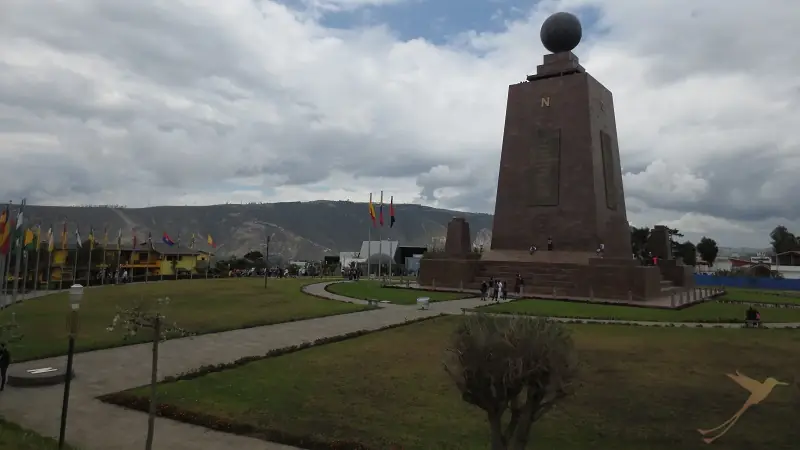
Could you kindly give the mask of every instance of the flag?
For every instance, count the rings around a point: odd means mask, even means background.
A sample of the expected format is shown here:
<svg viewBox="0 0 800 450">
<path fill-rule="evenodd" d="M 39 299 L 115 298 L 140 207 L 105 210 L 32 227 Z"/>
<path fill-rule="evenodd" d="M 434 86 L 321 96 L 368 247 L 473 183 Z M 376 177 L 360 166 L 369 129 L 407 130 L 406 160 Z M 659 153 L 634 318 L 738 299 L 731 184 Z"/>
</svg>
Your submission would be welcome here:
<svg viewBox="0 0 800 450">
<path fill-rule="evenodd" d="M 67 247 L 68 234 L 67 227 L 67 222 L 66 219 L 63 223 L 63 229 L 61 235 L 61 249 L 66 251 Z"/>
<path fill-rule="evenodd" d="M 16 222 L 16 228 L 14 233 L 13 242 L 14 247 L 15 251 L 19 252 L 23 247 L 21 244 L 23 240 L 23 236 L 24 232 L 23 227 L 23 216 L 24 218 L 23 210 L 27 200 L 23 199 L 20 205 L 17 213 Z"/>
<path fill-rule="evenodd" d="M 181 234 L 179 231 L 178 237 L 176 243 L 176 245 L 179 249 L 180 248 L 181 238 Z"/>
<path fill-rule="evenodd" d="M 34 231 L 32 229 L 28 228 L 29 229 L 25 229 L 24 233 L 23 246 L 24 249 L 29 250 L 33 248 L 35 237 Z"/>
<path fill-rule="evenodd" d="M 75 233 L 76 245 L 78 249 L 82 249 L 82 241 L 81 237 L 79 233 L 79 228 L 77 225 L 76 228 Z"/>
<path fill-rule="evenodd" d="M 171 247 L 172 246 L 175 244 L 165 231 L 162 237 L 162 241 L 167 245 Z"/>
<path fill-rule="evenodd" d="M 105 250 L 107 249 L 108 241 L 108 230 L 107 226 L 104 227 L 103 244 L 103 250 Z"/>
<path fill-rule="evenodd" d="M 148 239 L 147 237 L 149 248 L 152 249 L 153 249 L 152 234 L 151 232 L 148 232 Z"/>
<path fill-rule="evenodd" d="M 89 232 L 88 239 L 90 247 L 90 250 L 93 250 L 95 245 L 95 239 L 93 227 L 90 226 L 90 230 Z"/>
<path fill-rule="evenodd" d="M 196 238 L 195 233 L 192 233 L 190 242 L 189 247 L 191 249 L 193 249 L 195 244 L 195 240 Z"/>
<path fill-rule="evenodd" d="M 209 235 L 211 234 L 207 235 L 207 244 L 213 248 L 216 248 L 216 245 L 211 235 Z"/>
<path fill-rule="evenodd" d="M 48 250 L 51 254 L 55 248 L 55 241 L 53 233 L 53 228 L 51 223 L 51 227 L 48 231 L 47 240 L 48 238 Z"/>
<path fill-rule="evenodd" d="M 389 210 L 390 218 L 390 229 L 395 223 L 395 212 L 393 204 L 393 196 L 391 196 L 390 199 L 390 206 Z"/>
<path fill-rule="evenodd" d="M 122 240 L 121 242 L 122 236 L 122 229 L 120 228 L 118 232 L 117 243 L 117 250 L 119 251 L 121 250 Z"/>
<path fill-rule="evenodd" d="M 7 219 L 7 220 L 4 226 L 3 236 L 0 236 L 1 241 L 0 242 L 0 255 L 4 255 L 8 254 L 11 250 L 13 237 L 11 232 L 15 227 L 13 219 Z"/>
<path fill-rule="evenodd" d="M 40 247 L 41 243 L 41 224 L 37 224 L 35 234 L 35 249 L 38 251 Z"/>
<path fill-rule="evenodd" d="M 369 214 L 373 224 L 373 227 L 376 226 L 376 215 L 374 207 L 372 201 L 372 195 L 370 192 L 370 197 L 368 207 L 369 205 Z"/>
<path fill-rule="evenodd" d="M 383 191 L 381 191 L 380 203 L 379 210 L 379 223 L 381 227 L 384 225 L 383 210 L 384 205 L 383 204 Z"/>
<path fill-rule="evenodd" d="M 10 218 L 9 205 L 6 205 L 5 209 L 0 213 L 0 255 L 4 255 L 8 253 L 9 248 L 8 247 L 10 235 L 10 231 L 12 226 L 10 222 Z"/>
<path fill-rule="evenodd" d="M 137 246 L 137 237 L 135 231 L 136 230 L 132 228 L 132 246 L 134 249 L 135 250 Z"/>
</svg>

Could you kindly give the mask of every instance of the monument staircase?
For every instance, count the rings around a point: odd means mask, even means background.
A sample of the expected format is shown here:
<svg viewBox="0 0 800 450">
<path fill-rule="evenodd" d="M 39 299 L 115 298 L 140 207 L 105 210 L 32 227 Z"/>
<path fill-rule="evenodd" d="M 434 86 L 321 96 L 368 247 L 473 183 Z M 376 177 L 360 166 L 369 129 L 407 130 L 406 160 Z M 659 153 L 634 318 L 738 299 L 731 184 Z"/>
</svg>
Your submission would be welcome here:
<svg viewBox="0 0 800 450">
<path fill-rule="evenodd" d="M 524 251 L 502 250 L 489 250 L 482 255 L 482 262 L 473 281 L 464 287 L 478 290 L 482 282 L 492 279 L 499 279 L 508 283 L 512 288 L 517 274 L 521 275 L 525 284 L 525 293 L 533 295 L 552 295 L 554 291 L 558 295 L 569 295 L 578 290 L 579 275 L 585 265 L 589 264 L 589 259 L 598 257 L 592 252 L 574 252 L 538 251 L 532 255 Z M 661 279 L 661 293 L 667 296 L 672 292 L 678 292 L 682 289 L 676 286 L 670 281 Z"/>
</svg>

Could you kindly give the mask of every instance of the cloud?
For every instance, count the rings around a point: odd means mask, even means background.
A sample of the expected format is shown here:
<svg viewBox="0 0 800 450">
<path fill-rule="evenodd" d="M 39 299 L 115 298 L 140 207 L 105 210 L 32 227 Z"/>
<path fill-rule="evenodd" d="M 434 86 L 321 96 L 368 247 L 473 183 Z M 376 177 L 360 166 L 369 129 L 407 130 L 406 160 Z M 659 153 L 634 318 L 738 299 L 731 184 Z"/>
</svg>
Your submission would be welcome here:
<svg viewBox="0 0 800 450">
<path fill-rule="evenodd" d="M 492 212 L 508 85 L 520 81 L 540 63 L 544 50 L 538 40 L 539 25 L 551 11 L 574 10 L 585 18 L 586 38 L 576 50 L 584 67 L 614 93 L 630 220 L 646 224 L 678 221 L 715 237 L 720 243 L 762 245 L 775 222 L 800 229 L 797 171 L 800 167 L 800 80 L 800 49 L 789 39 L 800 16 L 800 4 L 791 0 L 774 0 L 769 6 L 742 0 L 687 1 L 577 0 L 496 3 L 508 18 L 499 32 L 495 20 L 444 39 L 398 38 L 392 22 L 331 28 L 322 25 L 327 14 L 396 7 L 401 2 L 378 0 L 211 1 L 197 0 L 118 2 L 79 0 L 52 3 L 6 0 L 0 22 L 0 194 L 12 199 L 26 194 L 31 203 L 68 204 L 80 203 L 173 204 L 349 198 L 357 201 L 383 189 L 397 201 L 419 201 L 434 206 Z M 425 21 L 425 2 L 403 2 L 419 21 Z"/>
</svg>

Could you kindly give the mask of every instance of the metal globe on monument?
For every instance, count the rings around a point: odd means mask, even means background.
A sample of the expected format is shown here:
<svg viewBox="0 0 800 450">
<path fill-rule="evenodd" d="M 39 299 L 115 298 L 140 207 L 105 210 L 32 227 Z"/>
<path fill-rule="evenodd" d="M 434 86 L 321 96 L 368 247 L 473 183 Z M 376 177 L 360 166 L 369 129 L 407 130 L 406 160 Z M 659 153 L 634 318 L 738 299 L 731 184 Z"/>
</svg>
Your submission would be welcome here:
<svg viewBox="0 0 800 450">
<path fill-rule="evenodd" d="M 575 15 L 565 12 L 557 12 L 547 18 L 542 25 L 540 32 L 540 37 L 543 44 L 546 49 L 553 53 L 559 53 L 571 51 L 579 44 L 582 37 L 582 27 L 579 20 Z"/>
</svg>

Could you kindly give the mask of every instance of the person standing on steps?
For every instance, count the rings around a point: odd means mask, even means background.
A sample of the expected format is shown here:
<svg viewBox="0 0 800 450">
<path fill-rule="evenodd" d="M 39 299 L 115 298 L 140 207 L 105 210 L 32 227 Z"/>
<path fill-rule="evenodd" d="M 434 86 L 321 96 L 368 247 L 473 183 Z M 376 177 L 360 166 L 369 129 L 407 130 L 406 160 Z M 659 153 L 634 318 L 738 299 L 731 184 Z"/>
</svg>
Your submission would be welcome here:
<svg viewBox="0 0 800 450">
<path fill-rule="evenodd" d="M 552 237 L 548 237 L 547 242 L 547 249 L 548 251 L 552 251 L 554 250 L 554 246 L 553 242 Z"/>
<path fill-rule="evenodd" d="M 10 353 L 7 348 L 5 342 L 0 345 L 0 391 L 3 391 L 6 383 L 7 377 L 7 372 L 9 365 L 10 367 L 11 359 Z"/>
</svg>

